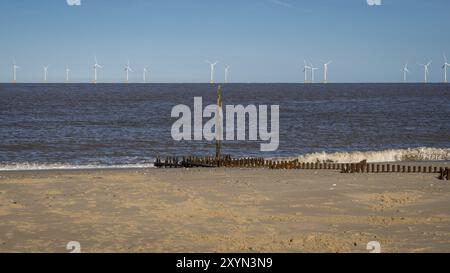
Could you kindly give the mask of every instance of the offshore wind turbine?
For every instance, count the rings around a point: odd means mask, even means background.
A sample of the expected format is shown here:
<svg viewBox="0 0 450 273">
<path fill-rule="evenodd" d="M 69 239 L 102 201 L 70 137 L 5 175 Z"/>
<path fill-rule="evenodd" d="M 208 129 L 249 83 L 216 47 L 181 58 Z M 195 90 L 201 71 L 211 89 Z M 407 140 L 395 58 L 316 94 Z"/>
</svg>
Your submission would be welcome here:
<svg viewBox="0 0 450 273">
<path fill-rule="evenodd" d="M 228 64 L 225 68 L 225 83 L 229 83 L 229 73 L 230 67 Z"/>
<path fill-rule="evenodd" d="M 16 65 L 16 62 L 14 57 L 13 59 L 13 83 L 15 84 L 17 80 L 17 70 L 21 68 L 20 67 Z"/>
<path fill-rule="evenodd" d="M 424 67 L 424 83 L 427 83 L 428 82 L 429 66 L 431 65 L 432 61 L 430 61 L 426 64 L 419 64 L 419 65 Z"/>
<path fill-rule="evenodd" d="M 69 74 L 71 70 L 70 69 L 67 64 L 66 67 L 66 71 L 65 69 L 66 75 L 66 83 L 68 83 L 70 79 L 69 78 Z"/>
<path fill-rule="evenodd" d="M 214 82 L 215 67 L 218 63 L 217 61 L 213 63 L 207 60 L 206 62 L 210 64 L 211 73 L 210 78 L 210 83 L 213 84 Z"/>
<path fill-rule="evenodd" d="M 128 59 L 128 62 L 126 66 L 125 65 L 126 79 L 126 83 L 130 82 L 129 81 L 129 72 L 133 72 L 133 71 L 130 65 L 130 61 Z"/>
<path fill-rule="evenodd" d="M 47 65 L 48 66 L 43 66 L 44 76 L 44 83 L 47 83 L 48 70 L 49 66 Z"/>
<path fill-rule="evenodd" d="M 304 61 L 304 70 L 303 68 L 304 76 L 304 83 L 308 83 L 308 77 L 307 79 L 308 74 L 306 73 L 308 73 L 308 69 L 312 69 L 311 68 L 307 63 L 305 59 Z"/>
<path fill-rule="evenodd" d="M 311 83 L 314 83 L 315 78 L 315 74 L 314 71 L 319 69 L 315 67 L 314 67 L 312 63 L 310 63 L 311 77 Z"/>
<path fill-rule="evenodd" d="M 96 55 L 95 57 L 95 63 L 93 67 L 94 69 L 94 82 L 92 83 L 96 84 L 97 82 L 97 69 L 100 69 L 98 68 L 102 69 L 103 67 L 99 64 L 98 63 Z"/>
<path fill-rule="evenodd" d="M 444 83 L 448 83 L 447 76 L 447 67 L 450 67 L 450 63 L 449 65 L 448 60 L 446 55 L 445 53 L 443 54 L 444 60 L 445 61 L 443 67 L 442 67 L 444 70 Z"/>
<path fill-rule="evenodd" d="M 403 82 L 406 83 L 407 81 L 407 73 L 411 73 L 410 72 L 408 69 L 408 63 L 406 63 L 402 68 L 400 71 L 403 72 Z"/>
<path fill-rule="evenodd" d="M 146 83 L 147 83 L 147 75 L 148 71 L 147 67 L 144 67 L 143 70 L 143 82 Z"/>
<path fill-rule="evenodd" d="M 330 65 L 333 61 L 331 60 L 327 62 L 323 62 L 324 70 L 324 83 L 328 83 L 328 65 Z"/>
</svg>

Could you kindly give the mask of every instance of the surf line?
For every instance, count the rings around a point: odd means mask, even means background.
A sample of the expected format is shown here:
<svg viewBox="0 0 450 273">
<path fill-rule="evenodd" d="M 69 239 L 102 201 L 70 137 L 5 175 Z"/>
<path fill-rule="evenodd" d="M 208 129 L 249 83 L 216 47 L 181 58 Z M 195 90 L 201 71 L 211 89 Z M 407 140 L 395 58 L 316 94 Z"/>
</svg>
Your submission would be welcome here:
<svg viewBox="0 0 450 273">
<path fill-rule="evenodd" d="M 279 105 L 270 105 L 270 131 L 268 120 L 268 105 L 249 105 L 245 106 L 241 105 L 225 105 L 226 119 L 225 134 L 223 129 L 224 123 L 223 107 L 219 107 L 213 104 L 203 108 L 203 97 L 194 97 L 194 104 L 193 115 L 190 107 L 186 105 L 180 104 L 173 107 L 171 113 L 171 118 L 179 118 L 173 124 L 171 130 L 172 138 L 176 141 L 197 141 L 208 140 L 206 141 L 221 140 L 233 141 L 235 140 L 246 141 L 261 141 L 260 148 L 261 152 L 272 152 L 277 150 L 279 146 Z M 210 119 L 203 125 L 204 118 Z M 248 139 L 246 133 L 248 128 Z M 235 127 L 235 120 L 237 121 Z"/>
</svg>

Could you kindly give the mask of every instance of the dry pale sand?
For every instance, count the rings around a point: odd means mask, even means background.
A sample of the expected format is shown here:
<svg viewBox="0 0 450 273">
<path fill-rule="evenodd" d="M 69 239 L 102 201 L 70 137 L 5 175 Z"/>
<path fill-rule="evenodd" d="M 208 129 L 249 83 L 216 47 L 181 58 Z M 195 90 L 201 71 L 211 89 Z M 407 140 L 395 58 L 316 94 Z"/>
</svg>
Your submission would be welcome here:
<svg viewBox="0 0 450 273">
<path fill-rule="evenodd" d="M 335 171 L 271 170 L 253 169 L 142 169 L 138 170 L 109 170 L 10 172 L 0 173 L 0 252 L 67 252 L 66 245 L 69 241 L 79 241 L 83 252 L 367 252 L 366 246 L 369 241 L 381 242 L 381 252 L 450 252 L 450 182 L 437 180 L 435 174 L 340 174 Z"/>
</svg>

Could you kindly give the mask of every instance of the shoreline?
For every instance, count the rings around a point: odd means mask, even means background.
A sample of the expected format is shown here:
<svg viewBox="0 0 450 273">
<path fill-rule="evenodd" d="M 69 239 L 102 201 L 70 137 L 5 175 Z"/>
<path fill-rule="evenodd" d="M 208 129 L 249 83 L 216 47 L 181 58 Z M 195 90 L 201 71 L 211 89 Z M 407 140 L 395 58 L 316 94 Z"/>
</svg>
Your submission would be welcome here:
<svg viewBox="0 0 450 273">
<path fill-rule="evenodd" d="M 60 171 L 64 172 L 77 171 L 116 171 L 141 170 L 146 170 L 159 169 L 153 165 L 155 163 L 152 163 L 147 166 L 141 166 L 135 167 L 122 165 L 124 166 L 122 167 L 113 166 L 109 167 L 105 166 L 93 167 L 88 167 L 58 168 L 26 169 L 16 169 L 4 170 L 0 169 L 0 176 L 2 173 L 27 172 L 55 172 Z M 387 161 L 389 162 L 372 162 L 369 164 L 386 164 L 412 166 L 423 166 L 450 167 L 450 161 L 397 161 L 393 162 Z M 256 169 L 254 168 L 247 168 L 243 167 L 239 169 Z M 161 168 L 170 170 L 171 168 Z M 210 169 L 216 169 L 215 167 Z M 266 168 L 260 168 L 263 169 L 268 169 Z"/>
</svg>

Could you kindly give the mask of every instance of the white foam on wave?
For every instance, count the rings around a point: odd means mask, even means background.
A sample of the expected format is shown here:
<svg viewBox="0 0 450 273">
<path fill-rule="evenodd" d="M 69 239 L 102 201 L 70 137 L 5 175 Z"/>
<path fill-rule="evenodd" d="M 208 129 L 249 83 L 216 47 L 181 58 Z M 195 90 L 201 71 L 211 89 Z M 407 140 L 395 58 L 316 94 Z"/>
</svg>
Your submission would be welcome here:
<svg viewBox="0 0 450 273">
<path fill-rule="evenodd" d="M 82 165 L 60 164 L 50 164 L 28 163 L 10 163 L 8 164 L 0 164 L 0 171 L 26 171 L 49 170 L 83 170 L 106 169 L 133 169 L 150 168 L 154 168 L 154 163 L 136 164 L 110 165 L 100 165 L 90 164 Z"/>
<path fill-rule="evenodd" d="M 353 152 L 319 153 L 313 153 L 299 156 L 298 159 L 301 162 L 322 162 L 345 163 L 356 163 L 366 159 L 369 162 L 387 162 L 410 161 L 450 161 L 450 148 L 435 148 L 419 147 L 421 148 L 399 149 L 393 149 L 378 151 L 368 151 L 364 152 L 358 151 Z"/>
</svg>

